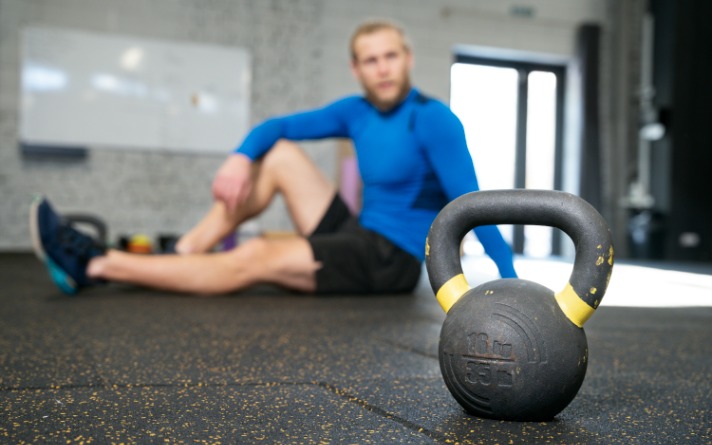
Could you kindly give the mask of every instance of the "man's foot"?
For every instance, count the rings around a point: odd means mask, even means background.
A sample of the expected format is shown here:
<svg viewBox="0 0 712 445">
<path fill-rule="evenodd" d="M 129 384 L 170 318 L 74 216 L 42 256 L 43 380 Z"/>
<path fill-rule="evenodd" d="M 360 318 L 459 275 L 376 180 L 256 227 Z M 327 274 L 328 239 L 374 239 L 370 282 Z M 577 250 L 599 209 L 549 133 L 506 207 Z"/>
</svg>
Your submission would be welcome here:
<svg viewBox="0 0 712 445">
<path fill-rule="evenodd" d="M 72 227 L 59 216 L 44 197 L 38 195 L 32 203 L 30 214 L 30 228 L 34 250 L 38 258 L 45 263 L 52 279 L 57 286 L 66 294 L 75 294 L 80 288 L 96 284 L 86 274 L 86 267 L 91 258 L 104 254 L 105 250 L 96 240 Z"/>
</svg>

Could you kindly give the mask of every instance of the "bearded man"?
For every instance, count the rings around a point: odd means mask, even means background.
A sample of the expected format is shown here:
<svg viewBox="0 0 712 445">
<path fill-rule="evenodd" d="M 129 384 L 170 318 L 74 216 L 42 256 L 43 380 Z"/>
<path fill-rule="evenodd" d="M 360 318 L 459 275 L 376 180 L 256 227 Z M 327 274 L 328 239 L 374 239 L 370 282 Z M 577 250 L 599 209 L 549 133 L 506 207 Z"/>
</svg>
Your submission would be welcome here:
<svg viewBox="0 0 712 445">
<path fill-rule="evenodd" d="M 345 97 L 321 108 L 269 119 L 254 128 L 218 170 L 211 189 L 215 202 L 206 216 L 176 243 L 176 254 L 147 256 L 105 248 L 65 223 L 44 197 L 34 200 L 31 215 L 31 226 L 36 253 L 47 265 L 56 284 L 68 294 L 103 281 L 125 282 L 166 290 L 196 294 L 223 294 L 266 283 L 305 293 L 334 294 L 388 293 L 411 292 L 418 282 L 425 253 L 425 241 L 431 223 L 445 204 L 465 193 L 478 190 L 478 183 L 461 122 L 444 103 L 425 95 L 411 85 L 410 74 L 413 67 L 413 53 L 401 27 L 386 21 L 372 21 L 358 26 L 350 40 L 351 70 L 365 94 Z M 350 138 L 353 142 L 362 183 L 362 209 L 358 215 L 352 215 L 337 190 L 294 141 L 333 138 Z M 277 192 L 282 195 L 299 236 L 274 239 L 257 237 L 227 251 L 213 252 L 213 248 L 243 222 L 265 210 Z M 516 277 L 511 250 L 495 226 L 476 227 L 475 233 L 503 277 Z"/>
</svg>

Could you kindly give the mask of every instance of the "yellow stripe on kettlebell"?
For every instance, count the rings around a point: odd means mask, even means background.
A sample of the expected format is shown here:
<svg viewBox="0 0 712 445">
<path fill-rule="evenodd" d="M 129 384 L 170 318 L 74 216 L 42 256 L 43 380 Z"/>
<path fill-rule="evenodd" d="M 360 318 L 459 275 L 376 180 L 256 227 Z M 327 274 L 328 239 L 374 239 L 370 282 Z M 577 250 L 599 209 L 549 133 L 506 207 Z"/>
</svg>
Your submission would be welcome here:
<svg viewBox="0 0 712 445">
<path fill-rule="evenodd" d="M 450 309 L 459 299 L 465 293 L 470 290 L 470 288 L 463 274 L 459 274 L 451 278 L 441 286 L 436 295 L 437 300 L 445 312 L 447 313 Z"/>
<path fill-rule="evenodd" d="M 569 320 L 577 326 L 581 328 L 585 323 L 593 314 L 595 310 L 581 299 L 570 284 L 568 282 L 563 290 L 556 294 L 555 298 L 559 306 Z"/>
</svg>

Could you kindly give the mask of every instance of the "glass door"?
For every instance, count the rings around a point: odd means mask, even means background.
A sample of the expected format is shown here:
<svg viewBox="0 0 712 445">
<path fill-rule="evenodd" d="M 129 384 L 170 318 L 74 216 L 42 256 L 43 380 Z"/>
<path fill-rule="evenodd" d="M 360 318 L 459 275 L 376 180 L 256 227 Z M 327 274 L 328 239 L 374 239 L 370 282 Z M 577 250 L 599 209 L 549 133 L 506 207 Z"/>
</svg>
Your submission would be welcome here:
<svg viewBox="0 0 712 445">
<path fill-rule="evenodd" d="M 564 67 L 536 65 L 519 62 L 505 62 L 460 56 L 451 69 L 451 108 L 464 124 L 468 146 L 474 162 L 480 186 L 483 190 L 509 188 L 560 189 L 561 149 L 561 130 L 563 103 Z M 544 257 L 560 253 L 560 241 L 553 228 L 536 226 L 503 226 L 499 228 L 516 253 L 534 257 Z"/>
</svg>

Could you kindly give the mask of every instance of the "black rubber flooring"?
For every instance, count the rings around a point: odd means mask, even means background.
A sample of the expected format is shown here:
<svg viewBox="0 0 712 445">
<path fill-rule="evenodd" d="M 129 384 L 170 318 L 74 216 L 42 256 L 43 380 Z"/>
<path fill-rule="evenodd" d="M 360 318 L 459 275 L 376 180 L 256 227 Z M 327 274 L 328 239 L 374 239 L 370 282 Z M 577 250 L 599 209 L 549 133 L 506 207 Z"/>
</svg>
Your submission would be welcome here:
<svg viewBox="0 0 712 445">
<path fill-rule="evenodd" d="M 587 376 L 577 397 L 553 422 L 522 423 L 485 420 L 467 415 L 447 391 L 439 370 L 436 345 L 444 315 L 424 282 L 414 295 L 366 297 L 303 297 L 265 288 L 227 297 L 207 298 L 178 296 L 116 285 L 100 287 L 75 297 L 62 296 L 53 286 L 40 263 L 28 254 L 1 254 L 0 265 L 0 443 L 70 444 L 74 443 L 213 444 L 567 444 L 712 444 L 712 308 L 657 309 L 601 307 L 586 326 L 590 355 Z"/>
</svg>

